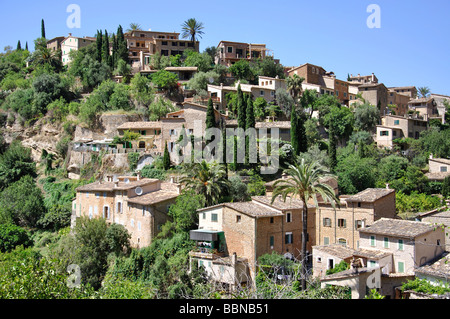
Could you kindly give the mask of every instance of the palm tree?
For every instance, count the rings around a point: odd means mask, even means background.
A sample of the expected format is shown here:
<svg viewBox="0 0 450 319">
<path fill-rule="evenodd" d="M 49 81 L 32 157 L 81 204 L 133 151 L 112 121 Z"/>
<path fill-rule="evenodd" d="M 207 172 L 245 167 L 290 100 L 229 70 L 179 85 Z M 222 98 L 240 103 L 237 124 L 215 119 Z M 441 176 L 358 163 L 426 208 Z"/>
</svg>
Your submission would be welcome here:
<svg viewBox="0 0 450 319">
<path fill-rule="evenodd" d="M 286 81 L 287 88 L 296 103 L 298 98 L 302 93 L 302 84 L 306 78 L 300 77 L 296 74 L 294 74 L 294 75 L 287 78 Z"/>
<path fill-rule="evenodd" d="M 200 163 L 186 164 L 183 168 L 183 175 L 180 181 L 185 187 L 193 189 L 196 193 L 204 195 L 206 202 L 206 207 L 217 204 L 222 194 L 229 189 L 230 182 L 228 180 L 226 171 L 223 165 L 221 165 L 215 162 L 208 163 L 204 160 Z"/>
<path fill-rule="evenodd" d="M 127 32 L 138 31 L 142 31 L 140 24 L 136 23 L 130 23 L 129 27 L 130 28 L 126 30 Z"/>
<path fill-rule="evenodd" d="M 274 189 L 272 197 L 272 204 L 279 196 L 285 203 L 288 197 L 291 199 L 297 198 L 303 203 L 302 216 L 302 239 L 301 258 L 302 262 L 301 269 L 301 288 L 306 291 L 306 259 L 307 241 L 308 235 L 307 231 L 308 213 L 308 203 L 312 198 L 317 208 L 318 206 L 318 194 L 324 202 L 330 202 L 333 208 L 339 205 L 339 201 L 334 192 L 333 187 L 320 181 L 326 177 L 335 177 L 316 162 L 306 162 L 302 159 L 294 165 L 290 165 L 286 172 L 290 178 L 278 180 L 274 185 Z"/>
<path fill-rule="evenodd" d="M 182 24 L 182 37 L 186 39 L 188 39 L 188 38 L 193 42 L 197 41 L 197 36 L 201 39 L 201 35 L 205 33 L 202 31 L 204 27 L 202 22 L 197 22 L 195 18 L 190 18 Z"/>
<path fill-rule="evenodd" d="M 429 97 L 428 96 L 430 93 L 430 89 L 427 87 L 419 87 L 418 90 L 419 95 L 423 98 Z"/>
</svg>

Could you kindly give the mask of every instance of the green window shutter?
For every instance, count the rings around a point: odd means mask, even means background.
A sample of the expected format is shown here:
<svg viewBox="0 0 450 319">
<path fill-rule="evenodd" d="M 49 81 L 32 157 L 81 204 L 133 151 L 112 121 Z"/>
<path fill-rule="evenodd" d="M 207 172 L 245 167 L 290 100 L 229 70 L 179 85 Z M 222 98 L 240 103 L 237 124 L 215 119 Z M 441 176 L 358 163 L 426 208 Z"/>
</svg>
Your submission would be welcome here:
<svg viewBox="0 0 450 319">
<path fill-rule="evenodd" d="M 405 271 L 404 262 L 398 262 L 397 267 L 397 272 L 400 273 L 404 273 Z"/>
</svg>

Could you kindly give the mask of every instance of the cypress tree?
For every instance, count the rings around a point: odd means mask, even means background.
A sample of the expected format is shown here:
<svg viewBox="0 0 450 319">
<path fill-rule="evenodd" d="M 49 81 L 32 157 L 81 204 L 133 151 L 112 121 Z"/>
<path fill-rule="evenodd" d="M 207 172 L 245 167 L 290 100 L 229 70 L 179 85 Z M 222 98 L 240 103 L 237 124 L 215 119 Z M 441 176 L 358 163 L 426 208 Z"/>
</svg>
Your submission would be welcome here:
<svg viewBox="0 0 450 319">
<path fill-rule="evenodd" d="M 107 30 L 105 30 L 105 34 L 103 38 L 102 47 L 102 61 L 106 64 L 110 65 L 110 58 L 109 43 L 109 39 Z"/>
<path fill-rule="evenodd" d="M 247 100 L 246 115 L 246 130 L 250 128 L 255 128 L 256 124 L 254 113 L 254 108 L 253 101 L 250 95 L 249 95 Z M 251 137 L 246 135 L 246 163 L 250 165 L 250 139 Z"/>
<path fill-rule="evenodd" d="M 449 197 L 450 197 L 450 176 L 446 176 L 444 180 L 442 186 L 442 194 L 444 198 L 445 199 Z"/>
<path fill-rule="evenodd" d="M 17 44 L 17 46 L 16 50 L 18 51 L 22 50 L 21 45 L 20 39 Z"/>
<path fill-rule="evenodd" d="M 241 89 L 241 87 L 239 83 L 237 90 L 237 101 L 238 121 L 238 128 L 240 128 L 245 129 L 246 123 L 246 108 L 245 97 Z"/>
<path fill-rule="evenodd" d="M 296 155 L 297 157 L 300 153 L 299 141 L 298 130 L 298 114 L 297 114 L 295 105 L 293 103 L 292 107 L 291 116 L 291 145 L 293 149 L 295 157 Z"/>
<path fill-rule="evenodd" d="M 101 30 L 97 30 L 96 43 L 97 56 L 97 60 L 98 62 L 102 62 L 102 56 L 103 38 L 102 32 Z"/>
<path fill-rule="evenodd" d="M 26 42 L 25 50 L 29 51 L 28 46 L 28 42 Z"/>
<path fill-rule="evenodd" d="M 306 116 L 304 112 L 302 111 L 300 115 L 298 117 L 298 125 L 297 125 L 299 140 L 299 147 L 300 153 L 302 153 L 307 152 L 308 148 L 306 134 L 305 121 L 306 123 Z"/>
<path fill-rule="evenodd" d="M 208 101 L 208 105 L 206 117 L 206 129 L 217 127 L 217 125 L 215 119 L 215 113 L 212 99 L 210 98 Z"/>
<path fill-rule="evenodd" d="M 115 34 L 113 32 L 112 39 L 113 42 L 112 47 L 111 64 L 113 69 L 115 69 L 117 66 L 118 59 L 117 58 L 117 38 Z"/>
<path fill-rule="evenodd" d="M 46 38 L 45 27 L 44 19 L 42 19 L 41 22 L 41 36 L 42 38 Z"/>
<path fill-rule="evenodd" d="M 128 63 L 128 53 L 127 42 L 125 38 L 124 37 L 123 29 L 121 25 L 119 25 L 117 32 L 117 60 L 121 59 Z"/>
<path fill-rule="evenodd" d="M 329 134 L 329 158 L 330 168 L 332 172 L 334 172 L 337 165 L 337 155 L 336 138 L 333 125 L 330 125 Z"/>
<path fill-rule="evenodd" d="M 170 157 L 168 149 L 167 141 L 166 140 L 165 146 L 163 158 L 163 166 L 165 170 L 168 170 L 170 167 Z"/>
</svg>

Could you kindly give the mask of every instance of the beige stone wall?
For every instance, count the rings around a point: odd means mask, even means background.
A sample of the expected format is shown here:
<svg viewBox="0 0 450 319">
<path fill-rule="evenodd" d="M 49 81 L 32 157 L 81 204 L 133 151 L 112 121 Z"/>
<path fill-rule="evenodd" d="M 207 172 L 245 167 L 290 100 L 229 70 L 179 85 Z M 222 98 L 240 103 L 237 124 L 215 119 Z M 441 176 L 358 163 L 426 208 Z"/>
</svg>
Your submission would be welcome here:
<svg viewBox="0 0 450 319">
<path fill-rule="evenodd" d="M 445 167 L 447 168 L 447 172 L 450 172 L 450 165 L 430 159 L 429 162 L 429 172 L 432 173 L 440 173 L 441 171 L 441 167 Z"/>
</svg>

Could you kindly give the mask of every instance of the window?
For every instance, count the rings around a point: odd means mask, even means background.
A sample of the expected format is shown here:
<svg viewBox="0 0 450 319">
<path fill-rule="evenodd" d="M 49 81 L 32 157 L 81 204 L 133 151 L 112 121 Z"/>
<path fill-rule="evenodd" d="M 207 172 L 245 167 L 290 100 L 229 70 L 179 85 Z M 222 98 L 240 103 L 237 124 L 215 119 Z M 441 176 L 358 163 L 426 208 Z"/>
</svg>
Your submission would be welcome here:
<svg viewBox="0 0 450 319">
<path fill-rule="evenodd" d="M 286 233 L 285 236 L 285 244 L 292 244 L 293 242 L 293 233 L 289 232 L 290 233 Z"/>
<path fill-rule="evenodd" d="M 286 221 L 287 223 L 291 223 L 292 221 L 292 214 L 291 212 L 287 212 L 286 217 Z"/>
<path fill-rule="evenodd" d="M 177 134 L 176 129 L 171 129 L 170 132 L 170 136 L 176 136 Z"/>
<path fill-rule="evenodd" d="M 331 227 L 332 225 L 331 219 L 329 218 L 324 218 L 323 221 L 323 226 L 326 227 Z"/>
<path fill-rule="evenodd" d="M 241 215 L 237 215 L 236 218 L 236 222 L 239 223 L 241 222 Z"/>
<path fill-rule="evenodd" d="M 205 221 L 206 217 L 206 213 L 201 214 L 203 215 L 203 218 Z"/>
<path fill-rule="evenodd" d="M 355 223 L 355 228 L 356 230 L 362 228 L 363 226 L 363 221 L 361 220 L 356 220 Z"/>
<path fill-rule="evenodd" d="M 346 228 L 346 220 L 344 219 L 338 219 L 338 227 L 342 228 Z"/>
<path fill-rule="evenodd" d="M 273 224 L 274 223 L 274 219 L 272 216 L 270 219 L 270 223 Z"/>
<path fill-rule="evenodd" d="M 397 264 L 397 272 L 400 273 L 404 273 L 405 271 L 405 267 L 404 262 L 400 262 L 400 260 Z"/>
<path fill-rule="evenodd" d="M 342 238 L 341 237 L 338 241 L 338 244 L 344 246 L 348 245 L 347 244 L 347 243 L 346 239 Z"/>
<path fill-rule="evenodd" d="M 233 51 L 233 47 L 227 47 L 227 51 L 228 53 L 232 53 Z"/>
<path fill-rule="evenodd" d="M 137 224 L 138 230 L 139 231 L 141 231 L 141 223 L 139 220 Z"/>
<path fill-rule="evenodd" d="M 214 213 L 212 214 L 211 215 L 211 221 L 214 222 L 218 222 L 218 215 Z"/>
<path fill-rule="evenodd" d="M 389 131 L 380 131 L 380 136 L 389 136 Z"/>
<path fill-rule="evenodd" d="M 395 120 L 394 123 L 394 125 L 400 125 L 400 121 L 399 120 Z"/>
<path fill-rule="evenodd" d="M 162 45 L 167 45 L 169 43 L 166 41 L 162 41 Z"/>
<path fill-rule="evenodd" d="M 402 239 L 399 239 L 398 242 L 398 250 L 399 250 L 403 251 L 404 249 L 404 243 Z"/>
<path fill-rule="evenodd" d="M 122 204 L 123 203 L 119 202 L 117 204 L 117 211 L 118 213 L 122 213 Z"/>
<path fill-rule="evenodd" d="M 131 227 L 134 227 L 134 219 L 131 219 L 130 223 Z"/>
<path fill-rule="evenodd" d="M 375 247 L 376 245 L 376 243 L 375 236 L 370 236 L 370 246 Z"/>
<path fill-rule="evenodd" d="M 107 192 L 103 192 L 103 197 L 106 198 L 107 198 Z"/>
<path fill-rule="evenodd" d="M 440 172 L 447 172 L 447 166 L 441 166 L 440 168 Z"/>
<path fill-rule="evenodd" d="M 100 193 L 97 193 L 95 194 L 97 199 L 99 199 L 100 195 Z"/>
<path fill-rule="evenodd" d="M 384 237 L 384 248 L 389 248 L 389 238 L 388 237 Z"/>
<path fill-rule="evenodd" d="M 377 262 L 372 260 L 369 260 L 368 263 L 368 268 L 375 268 L 377 266 Z"/>
<path fill-rule="evenodd" d="M 324 245 L 329 245 L 330 243 L 329 237 L 324 237 Z"/>
<path fill-rule="evenodd" d="M 274 236 L 271 236 L 270 239 L 270 248 L 273 249 L 274 247 Z"/>
<path fill-rule="evenodd" d="M 264 96 L 264 91 L 262 89 L 260 92 L 260 96 Z"/>
<path fill-rule="evenodd" d="M 178 42 L 172 42 L 172 46 L 178 46 Z"/>
</svg>

